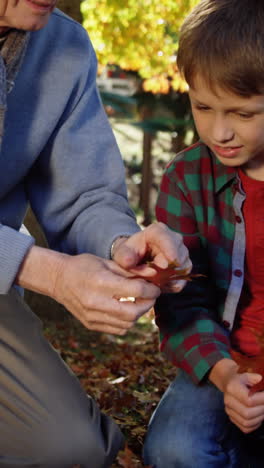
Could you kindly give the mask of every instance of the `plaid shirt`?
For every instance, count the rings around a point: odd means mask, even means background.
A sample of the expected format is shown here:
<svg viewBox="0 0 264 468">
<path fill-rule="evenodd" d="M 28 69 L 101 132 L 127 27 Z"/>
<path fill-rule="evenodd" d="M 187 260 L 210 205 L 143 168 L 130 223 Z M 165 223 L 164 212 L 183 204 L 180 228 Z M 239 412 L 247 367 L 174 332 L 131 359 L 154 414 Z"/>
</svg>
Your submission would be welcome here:
<svg viewBox="0 0 264 468">
<path fill-rule="evenodd" d="M 230 358 L 230 346 L 229 335 L 232 328 L 244 280 L 245 226 L 241 209 L 245 197 L 236 169 L 222 165 L 201 141 L 177 155 L 167 168 L 162 181 L 156 209 L 157 219 L 183 235 L 185 245 L 189 248 L 190 254 L 193 264 L 193 273 L 203 273 L 205 277 L 197 278 L 187 284 L 183 291 L 177 294 L 162 294 L 155 305 L 156 320 L 161 336 L 161 348 L 172 361 L 176 365 L 189 373 L 195 383 L 199 383 L 206 375 L 212 366 L 222 358 Z"/>
</svg>

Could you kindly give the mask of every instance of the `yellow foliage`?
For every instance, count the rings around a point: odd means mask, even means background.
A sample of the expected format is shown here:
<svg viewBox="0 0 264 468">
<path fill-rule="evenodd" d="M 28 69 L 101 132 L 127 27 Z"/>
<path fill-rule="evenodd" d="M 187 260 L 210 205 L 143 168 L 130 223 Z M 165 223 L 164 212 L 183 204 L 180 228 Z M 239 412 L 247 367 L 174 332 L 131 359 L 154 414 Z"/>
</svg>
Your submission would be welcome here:
<svg viewBox="0 0 264 468">
<path fill-rule="evenodd" d="M 187 14 L 199 0 L 127 0 L 123 3 L 118 0 L 84 0 L 81 5 L 84 26 L 88 31 L 97 54 L 98 59 L 100 64 L 114 63 L 124 69 L 137 71 L 144 81 L 144 89 L 149 91 L 167 93 L 171 86 L 175 89 L 186 91 L 186 85 L 180 77 L 177 71 L 175 62 L 177 49 L 177 42 L 180 25 Z"/>
<path fill-rule="evenodd" d="M 170 83 L 167 77 L 163 76 L 157 76 L 151 78 L 144 81 L 143 86 L 144 91 L 149 92 L 151 92 L 155 94 L 166 94 L 169 92 L 170 88 Z"/>
</svg>

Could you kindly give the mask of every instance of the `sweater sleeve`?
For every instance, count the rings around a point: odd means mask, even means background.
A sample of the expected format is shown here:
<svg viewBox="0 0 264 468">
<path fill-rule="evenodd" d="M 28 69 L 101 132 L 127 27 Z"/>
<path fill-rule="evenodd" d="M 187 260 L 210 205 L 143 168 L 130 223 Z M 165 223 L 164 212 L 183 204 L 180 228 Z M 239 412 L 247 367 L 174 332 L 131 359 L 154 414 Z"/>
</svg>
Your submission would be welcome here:
<svg viewBox="0 0 264 468">
<path fill-rule="evenodd" d="M 20 265 L 24 257 L 29 249 L 34 243 L 34 239 L 30 236 L 23 233 L 17 231 L 7 226 L 0 224 L 0 264 L 5 266 L 4 270 L 4 274 L 0 274 L 0 294 L 6 294 L 9 290 L 13 283 L 17 273 Z"/>
<path fill-rule="evenodd" d="M 202 245 L 199 234 L 194 209 L 191 205 L 175 180 L 171 176 L 169 170 L 163 177 L 157 205 L 157 219 L 165 223 L 172 229 L 182 234 L 185 244 L 189 249 L 191 259 L 193 263 L 193 273 L 203 274 L 203 277 L 196 278 L 189 282 L 182 292 L 177 294 L 162 294 L 158 299 L 155 307 L 156 321 L 160 330 L 161 342 L 161 349 L 175 365 L 185 370 L 196 384 L 201 381 L 216 362 L 223 358 L 230 357 L 229 348 L 229 339 L 221 324 L 216 301 L 215 286 L 210 274 L 209 260 L 206 248 Z"/>
<path fill-rule="evenodd" d="M 134 214 L 128 205 L 123 162 L 99 96 L 96 84 L 97 62 L 91 43 L 85 33 L 78 48 L 79 58 L 75 58 L 76 81 L 68 100 L 68 104 L 57 127 L 33 167 L 27 180 L 27 188 L 31 206 L 44 230 L 49 246 L 54 249 L 72 254 L 87 252 L 109 258 L 112 241 L 121 235 L 131 235 L 139 230 Z"/>
</svg>

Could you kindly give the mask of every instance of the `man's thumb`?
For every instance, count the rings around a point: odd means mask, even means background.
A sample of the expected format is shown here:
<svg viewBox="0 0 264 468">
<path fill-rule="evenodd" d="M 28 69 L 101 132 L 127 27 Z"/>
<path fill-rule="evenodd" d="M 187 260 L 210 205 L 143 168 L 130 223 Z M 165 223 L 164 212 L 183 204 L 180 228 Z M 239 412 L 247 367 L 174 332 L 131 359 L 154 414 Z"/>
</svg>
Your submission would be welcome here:
<svg viewBox="0 0 264 468">
<path fill-rule="evenodd" d="M 135 267 L 137 264 L 139 260 L 138 256 L 134 249 L 130 246 L 124 241 L 119 243 L 115 250 L 114 257 L 115 262 L 120 266 L 125 269 L 129 269 Z"/>
</svg>

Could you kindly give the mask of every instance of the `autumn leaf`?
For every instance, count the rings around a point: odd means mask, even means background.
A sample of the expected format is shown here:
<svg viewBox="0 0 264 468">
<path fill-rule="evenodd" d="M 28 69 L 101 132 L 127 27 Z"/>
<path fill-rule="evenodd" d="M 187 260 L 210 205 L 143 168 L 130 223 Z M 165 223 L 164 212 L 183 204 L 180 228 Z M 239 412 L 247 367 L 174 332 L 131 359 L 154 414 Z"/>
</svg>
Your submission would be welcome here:
<svg viewBox="0 0 264 468">
<path fill-rule="evenodd" d="M 124 451 L 120 452 L 118 456 L 118 461 L 121 467 L 124 468 L 138 468 L 139 466 L 137 461 L 135 460 L 133 452 L 129 449 L 127 445 L 126 444 Z M 145 464 L 145 468 L 152 468 L 152 464 L 150 467 L 150 465 L 146 466 Z"/>
<path fill-rule="evenodd" d="M 235 362 L 239 365 L 239 372 L 241 373 L 248 372 L 260 374 L 263 377 L 261 381 L 250 388 L 249 393 L 251 395 L 259 391 L 264 391 L 264 350 L 262 346 L 262 351 L 259 356 L 250 357 L 246 356 L 235 350 L 231 349 L 231 356 Z M 259 338 L 263 340 L 264 336 L 264 329 L 262 334 Z"/>
<path fill-rule="evenodd" d="M 205 275 L 199 274 L 193 274 L 189 273 L 187 269 L 183 269 L 179 268 L 179 265 L 175 262 L 171 262 L 166 269 L 160 267 L 153 262 L 149 262 L 148 265 L 155 270 L 156 270 L 156 274 L 150 277 L 146 277 L 139 275 L 134 276 L 134 278 L 143 278 L 148 281 L 151 282 L 161 288 L 167 285 L 170 281 L 177 280 L 181 280 L 190 281 L 194 278 L 201 277 Z"/>
<path fill-rule="evenodd" d="M 245 355 L 234 349 L 231 350 L 231 356 L 239 366 L 239 372 L 249 372 L 256 373 L 262 375 L 262 380 L 258 383 L 252 386 L 249 391 L 250 395 L 251 395 L 259 391 L 264 391 L 264 323 L 263 326 L 257 327 L 251 326 L 244 329 L 246 332 L 253 336 L 259 349 L 258 355 L 250 356 Z"/>
</svg>

